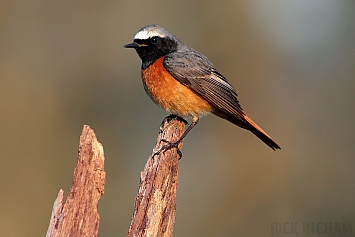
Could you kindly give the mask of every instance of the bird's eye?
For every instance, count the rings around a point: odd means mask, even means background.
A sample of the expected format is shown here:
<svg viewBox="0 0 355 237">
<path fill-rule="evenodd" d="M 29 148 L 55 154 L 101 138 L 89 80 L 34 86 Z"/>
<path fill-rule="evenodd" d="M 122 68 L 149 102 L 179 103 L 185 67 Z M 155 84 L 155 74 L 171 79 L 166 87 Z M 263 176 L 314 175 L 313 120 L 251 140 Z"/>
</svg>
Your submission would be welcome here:
<svg viewBox="0 0 355 237">
<path fill-rule="evenodd" d="M 156 37 L 152 37 L 151 40 L 152 45 L 153 44 L 157 44 L 158 40 L 158 37 L 154 36 Z"/>
</svg>

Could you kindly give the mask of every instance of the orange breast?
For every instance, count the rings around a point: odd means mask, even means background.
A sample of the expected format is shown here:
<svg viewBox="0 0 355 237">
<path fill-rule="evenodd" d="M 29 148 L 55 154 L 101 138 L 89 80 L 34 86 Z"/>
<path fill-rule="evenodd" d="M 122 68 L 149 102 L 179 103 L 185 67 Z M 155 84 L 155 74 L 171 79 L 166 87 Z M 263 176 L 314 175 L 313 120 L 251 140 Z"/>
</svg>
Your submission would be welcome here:
<svg viewBox="0 0 355 237">
<path fill-rule="evenodd" d="M 193 116 L 199 116 L 210 113 L 212 109 L 212 107 L 209 102 L 208 102 L 190 89 L 182 84 L 171 76 L 171 74 L 167 71 L 163 65 L 163 61 L 164 57 L 162 57 L 159 59 L 142 72 L 142 77 L 145 89 L 147 93 L 152 99 L 156 103 L 167 111 L 182 117 Z"/>
</svg>

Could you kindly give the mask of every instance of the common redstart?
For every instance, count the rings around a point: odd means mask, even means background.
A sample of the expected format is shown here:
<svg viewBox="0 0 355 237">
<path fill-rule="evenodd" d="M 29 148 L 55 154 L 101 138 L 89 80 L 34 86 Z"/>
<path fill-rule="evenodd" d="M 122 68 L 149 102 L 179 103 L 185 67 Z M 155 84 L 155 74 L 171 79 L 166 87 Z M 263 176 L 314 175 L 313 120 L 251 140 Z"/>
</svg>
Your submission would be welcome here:
<svg viewBox="0 0 355 237">
<path fill-rule="evenodd" d="M 238 100 L 236 91 L 222 74 L 217 71 L 207 57 L 182 42 L 170 32 L 158 25 L 148 25 L 139 30 L 132 43 L 124 45 L 125 48 L 134 48 L 142 61 L 141 72 L 144 88 L 146 92 L 154 102 L 169 112 L 180 117 L 191 117 L 192 121 L 181 137 L 173 144 L 169 147 L 177 146 L 188 133 L 198 122 L 200 117 L 212 113 L 242 128 L 249 130 L 273 150 L 282 148 L 255 123 L 251 120 L 241 107 Z"/>
</svg>

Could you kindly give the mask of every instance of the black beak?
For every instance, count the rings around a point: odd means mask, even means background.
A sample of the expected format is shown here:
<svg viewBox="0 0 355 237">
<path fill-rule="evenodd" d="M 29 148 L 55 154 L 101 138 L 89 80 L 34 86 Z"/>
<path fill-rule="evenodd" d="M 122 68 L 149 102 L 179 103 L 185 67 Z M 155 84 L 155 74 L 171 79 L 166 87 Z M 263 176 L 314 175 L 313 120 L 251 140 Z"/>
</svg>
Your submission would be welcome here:
<svg viewBox="0 0 355 237">
<path fill-rule="evenodd" d="M 141 45 L 135 42 L 130 43 L 123 46 L 126 48 L 139 48 Z"/>
</svg>

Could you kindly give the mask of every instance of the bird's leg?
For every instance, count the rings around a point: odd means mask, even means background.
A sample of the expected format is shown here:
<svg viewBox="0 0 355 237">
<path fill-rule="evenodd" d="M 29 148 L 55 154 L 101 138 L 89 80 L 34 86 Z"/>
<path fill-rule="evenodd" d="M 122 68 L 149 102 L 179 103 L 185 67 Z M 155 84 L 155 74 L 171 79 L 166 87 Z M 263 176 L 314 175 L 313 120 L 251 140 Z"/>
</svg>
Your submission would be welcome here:
<svg viewBox="0 0 355 237">
<path fill-rule="evenodd" d="M 182 155 L 182 153 L 178 147 L 178 146 L 182 141 L 185 137 L 199 121 L 199 117 L 197 116 L 193 116 L 191 124 L 189 126 L 184 132 L 181 136 L 177 141 L 173 143 L 164 139 L 160 140 L 168 143 L 162 147 L 156 152 L 153 154 L 153 158 L 155 155 L 159 155 L 162 151 L 164 154 L 164 152 L 173 148 L 176 148 L 179 155 L 179 159 L 181 159 Z"/>
</svg>

